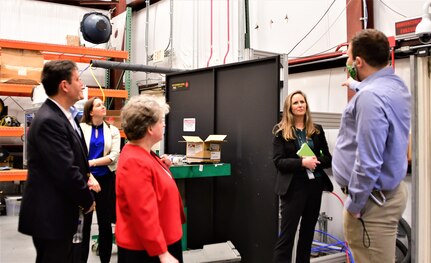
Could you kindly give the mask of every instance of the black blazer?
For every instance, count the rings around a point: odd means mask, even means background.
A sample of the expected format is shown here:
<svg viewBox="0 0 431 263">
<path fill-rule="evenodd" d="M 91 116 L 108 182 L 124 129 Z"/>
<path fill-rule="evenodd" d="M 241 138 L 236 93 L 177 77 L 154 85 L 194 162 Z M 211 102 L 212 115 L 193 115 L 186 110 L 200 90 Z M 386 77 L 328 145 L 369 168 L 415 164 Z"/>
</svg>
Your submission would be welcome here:
<svg viewBox="0 0 431 263">
<path fill-rule="evenodd" d="M 275 185 L 275 193 L 278 195 L 283 195 L 287 193 L 293 177 L 296 173 L 301 172 L 306 173 L 305 169 L 302 165 L 301 160 L 296 153 L 299 149 L 295 140 L 290 140 L 286 141 L 280 132 L 275 135 L 273 142 L 273 160 L 277 170 L 277 173 Z M 324 191 L 333 192 L 333 185 L 325 171 L 323 169 L 332 167 L 331 166 L 332 157 L 329 151 L 324 131 L 321 125 L 315 124 L 315 127 L 321 132 L 318 134 L 314 134 L 311 138 L 314 144 L 313 151 L 317 158 L 321 163 L 315 169 L 323 176 L 324 186 Z M 321 154 L 322 151 L 323 157 Z"/>
<path fill-rule="evenodd" d="M 39 238 L 56 240 L 63 239 L 71 239 L 77 229 L 79 210 L 81 206 L 86 212 L 93 204 L 93 196 L 87 185 L 87 175 L 89 171 L 87 156 L 87 150 L 85 144 L 78 134 L 72 127 L 69 121 L 59 107 L 48 98 L 38 111 L 30 127 L 27 138 L 28 160 L 28 176 L 21 205 L 18 228 L 19 232 Z"/>
</svg>

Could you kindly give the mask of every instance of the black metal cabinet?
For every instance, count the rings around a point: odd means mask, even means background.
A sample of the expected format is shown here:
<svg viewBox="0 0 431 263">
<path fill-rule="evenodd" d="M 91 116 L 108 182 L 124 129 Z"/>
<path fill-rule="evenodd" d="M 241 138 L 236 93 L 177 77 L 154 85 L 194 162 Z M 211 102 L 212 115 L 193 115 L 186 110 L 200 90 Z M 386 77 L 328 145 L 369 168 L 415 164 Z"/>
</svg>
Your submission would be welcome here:
<svg viewBox="0 0 431 263">
<path fill-rule="evenodd" d="M 185 144 L 177 142 L 182 140 L 182 135 L 197 135 L 204 139 L 211 134 L 227 134 L 226 141 L 222 146 L 221 161 L 231 164 L 232 170 L 231 176 L 214 178 L 185 179 L 185 202 L 188 209 L 188 244 L 190 248 L 202 248 L 203 244 L 231 241 L 241 254 L 242 262 L 269 262 L 277 234 L 278 214 L 277 198 L 273 191 L 274 180 L 276 171 L 272 161 L 272 129 L 279 119 L 280 83 L 280 65 L 279 56 L 202 69 L 167 75 L 167 100 L 170 105 L 171 110 L 167 118 L 166 139 L 166 152 L 185 154 Z M 184 118 L 195 118 L 195 132 L 183 132 Z"/>
</svg>

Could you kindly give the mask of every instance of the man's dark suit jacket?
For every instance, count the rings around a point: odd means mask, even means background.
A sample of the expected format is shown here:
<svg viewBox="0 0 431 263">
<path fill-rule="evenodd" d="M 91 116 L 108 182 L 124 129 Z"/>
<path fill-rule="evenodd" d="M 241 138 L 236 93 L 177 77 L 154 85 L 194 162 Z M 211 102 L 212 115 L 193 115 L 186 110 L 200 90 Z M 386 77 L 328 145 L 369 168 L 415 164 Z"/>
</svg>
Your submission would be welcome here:
<svg viewBox="0 0 431 263">
<path fill-rule="evenodd" d="M 38 111 L 30 127 L 27 140 L 28 152 L 28 176 L 21 205 L 18 228 L 19 232 L 30 235 L 37 238 L 59 240 L 71 239 L 77 229 L 80 206 L 85 212 L 90 208 L 93 202 L 93 197 L 87 185 L 87 175 L 89 171 L 87 156 L 87 148 L 65 115 L 55 103 L 47 99 Z"/>
<path fill-rule="evenodd" d="M 273 138 L 273 160 L 277 169 L 277 173 L 275 187 L 275 193 L 278 195 L 282 195 L 286 194 L 294 176 L 299 173 L 306 173 L 305 169 L 302 165 L 302 161 L 296 153 L 299 149 L 299 148 L 295 140 L 291 140 L 285 141 L 280 132 Z M 321 125 L 315 124 L 315 127 L 321 132 L 318 134 L 313 134 L 311 138 L 313 142 L 314 146 L 312 149 L 317 158 L 321 163 L 317 166 L 315 171 L 320 173 L 323 177 L 324 185 L 324 191 L 333 192 L 333 185 L 325 171 L 323 169 L 331 167 L 332 156 L 330 154 L 324 132 Z"/>
</svg>

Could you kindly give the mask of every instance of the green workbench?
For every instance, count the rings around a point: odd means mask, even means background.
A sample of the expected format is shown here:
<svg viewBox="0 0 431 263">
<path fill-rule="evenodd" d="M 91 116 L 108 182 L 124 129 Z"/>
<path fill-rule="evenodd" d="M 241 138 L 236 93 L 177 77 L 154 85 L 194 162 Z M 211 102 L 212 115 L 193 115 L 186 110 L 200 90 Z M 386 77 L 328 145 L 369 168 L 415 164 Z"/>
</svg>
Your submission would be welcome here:
<svg viewBox="0 0 431 263">
<path fill-rule="evenodd" d="M 231 165 L 226 163 L 217 163 L 215 164 L 191 164 L 172 166 L 170 168 L 172 174 L 175 179 L 198 178 L 208 177 L 231 176 Z M 182 243 L 183 249 L 187 249 L 187 223 L 183 225 L 183 236 Z M 98 256 L 98 235 L 93 235 L 92 237 L 93 243 L 91 248 Z M 180 192 L 184 192 L 184 182 L 178 184 Z M 185 212 L 187 217 L 187 207 L 185 207 Z M 183 197 L 184 201 L 184 195 Z"/>
<path fill-rule="evenodd" d="M 225 176 L 231 176 L 231 165 L 226 163 L 217 163 L 215 164 L 191 164 L 185 165 L 171 166 L 170 169 L 175 179 L 198 178 L 206 177 Z"/>
<path fill-rule="evenodd" d="M 226 163 L 217 163 L 215 164 L 192 164 L 171 166 L 170 170 L 173 175 L 174 179 L 179 179 L 202 178 L 208 177 L 231 176 L 231 165 Z M 185 205 L 184 209 L 187 218 L 187 206 L 184 195 L 185 189 L 185 183 L 182 179 L 176 183 L 178 183 L 178 187 L 181 193 L 183 201 Z M 187 250 L 187 219 L 186 222 L 183 226 L 183 231 L 182 244 L 183 250 Z"/>
</svg>

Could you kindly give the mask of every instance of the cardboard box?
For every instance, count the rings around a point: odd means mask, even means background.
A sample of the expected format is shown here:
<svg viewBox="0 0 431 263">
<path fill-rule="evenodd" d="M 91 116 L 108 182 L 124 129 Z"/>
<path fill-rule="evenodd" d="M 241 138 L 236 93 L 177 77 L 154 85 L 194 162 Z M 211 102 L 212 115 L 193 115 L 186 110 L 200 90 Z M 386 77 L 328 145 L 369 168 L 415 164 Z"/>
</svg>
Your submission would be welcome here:
<svg viewBox="0 0 431 263">
<path fill-rule="evenodd" d="M 106 116 L 105 119 L 108 123 L 115 126 L 119 129 L 121 129 L 121 110 L 107 110 Z"/>
<path fill-rule="evenodd" d="M 220 162 L 221 158 L 221 143 L 224 142 L 227 135 L 209 135 L 204 141 L 198 136 L 182 136 L 186 143 L 186 158 L 188 163 L 203 163 L 205 162 L 216 163 Z"/>
<path fill-rule="evenodd" d="M 76 35 L 67 35 L 66 37 L 66 41 L 67 45 L 72 46 L 80 46 L 80 37 Z"/>
<path fill-rule="evenodd" d="M 44 63 L 43 55 L 38 51 L 15 49 L 3 48 L 1 49 L 0 66 L 0 82 L 6 83 L 21 84 L 38 85 L 41 80 L 41 74 Z"/>
</svg>

